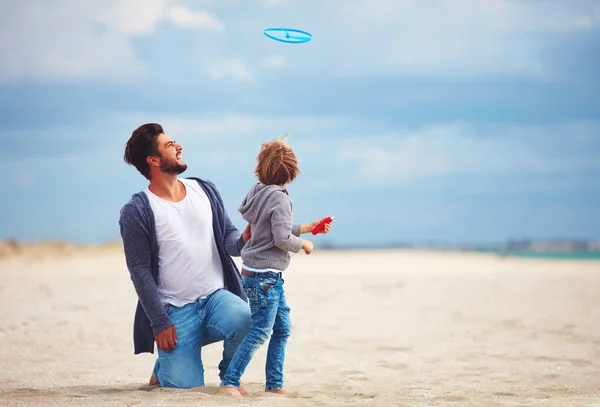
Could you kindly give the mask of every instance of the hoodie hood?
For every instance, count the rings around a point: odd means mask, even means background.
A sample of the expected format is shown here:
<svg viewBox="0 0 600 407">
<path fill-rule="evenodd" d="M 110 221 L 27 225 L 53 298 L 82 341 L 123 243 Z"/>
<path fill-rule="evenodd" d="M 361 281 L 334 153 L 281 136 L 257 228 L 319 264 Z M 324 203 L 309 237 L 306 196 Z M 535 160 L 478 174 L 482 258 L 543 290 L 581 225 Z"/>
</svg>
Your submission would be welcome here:
<svg viewBox="0 0 600 407">
<path fill-rule="evenodd" d="M 258 183 L 253 186 L 246 196 L 238 209 L 244 220 L 252 224 L 256 224 L 263 209 L 270 195 L 279 191 L 284 191 L 283 187 L 276 185 L 266 185 Z"/>
</svg>

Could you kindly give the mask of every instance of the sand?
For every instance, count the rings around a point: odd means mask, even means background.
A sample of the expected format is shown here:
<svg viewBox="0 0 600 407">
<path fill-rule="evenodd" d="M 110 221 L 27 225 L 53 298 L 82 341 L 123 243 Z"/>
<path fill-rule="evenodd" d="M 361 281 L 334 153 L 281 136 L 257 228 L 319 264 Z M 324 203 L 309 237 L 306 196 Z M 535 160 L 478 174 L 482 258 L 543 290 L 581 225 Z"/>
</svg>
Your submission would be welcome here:
<svg viewBox="0 0 600 407">
<path fill-rule="evenodd" d="M 410 251 L 317 251 L 311 256 L 295 255 L 284 280 L 295 326 L 289 344 L 285 369 L 287 385 L 299 392 L 293 396 L 266 395 L 263 391 L 265 348 L 260 350 L 250 365 L 244 379 L 251 394 L 238 400 L 215 393 L 221 343 L 203 348 L 207 387 L 192 391 L 149 388 L 147 384 L 155 355 L 133 355 L 131 328 L 136 299 L 119 247 L 107 249 L 78 251 L 74 249 L 60 255 L 12 255 L 0 260 L 0 406 L 342 406 L 355 405 L 382 406 L 600 406 L 600 262 L 553 261 L 500 258 L 493 255 Z"/>
</svg>

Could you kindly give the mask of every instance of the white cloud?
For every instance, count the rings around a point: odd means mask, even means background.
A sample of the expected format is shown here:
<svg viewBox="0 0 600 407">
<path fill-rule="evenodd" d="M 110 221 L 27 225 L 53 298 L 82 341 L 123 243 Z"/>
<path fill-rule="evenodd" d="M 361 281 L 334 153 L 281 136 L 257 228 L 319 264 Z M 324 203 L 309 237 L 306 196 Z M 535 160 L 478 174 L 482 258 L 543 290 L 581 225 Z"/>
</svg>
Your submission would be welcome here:
<svg viewBox="0 0 600 407">
<path fill-rule="evenodd" d="M 258 116 L 215 113 L 198 118 L 171 116 L 157 118 L 170 136 L 187 146 L 204 146 L 213 151 L 228 151 L 231 159 L 238 161 L 251 160 L 262 142 L 275 138 L 287 131 L 292 132 L 288 140 L 299 153 L 300 162 L 308 163 L 307 172 L 316 165 L 321 166 L 325 157 L 332 178 L 364 182 L 377 182 L 385 184 L 450 176 L 499 176 L 567 176 L 575 173 L 600 172 L 598 135 L 600 131 L 600 122 L 569 122 L 553 125 L 476 125 L 468 123 L 442 123 L 413 128 L 396 127 L 378 120 L 340 116 Z M 330 185 L 331 179 L 323 177 L 313 181 Z M 124 119 L 115 117 L 114 121 L 120 123 Z M 140 123 L 144 120 L 131 120 L 127 122 Z"/>
<path fill-rule="evenodd" d="M 230 147 L 230 141 L 250 140 L 258 146 L 261 142 L 276 138 L 289 130 L 291 134 L 288 139 L 295 145 L 301 145 L 305 148 L 318 148 L 326 145 L 323 141 L 327 135 L 344 129 L 359 126 L 360 122 L 351 118 L 343 117 L 287 116 L 282 115 L 275 117 L 238 114 L 222 114 L 214 113 L 199 117 L 163 116 L 155 119 L 163 125 L 166 132 L 177 141 L 183 142 L 196 141 L 223 141 L 223 147 Z M 142 123 L 149 119 L 140 114 L 130 113 L 111 116 L 111 120 L 117 123 Z"/>
<path fill-rule="evenodd" d="M 166 4 L 164 0 L 134 0 L 132 1 L 112 1 L 93 3 L 95 2 L 81 2 L 83 10 L 87 12 L 79 16 L 85 20 L 91 17 L 93 22 L 99 22 L 106 26 L 109 30 L 113 30 L 118 33 L 128 35 L 144 35 L 152 33 L 155 29 L 158 22 L 164 14 L 166 8 Z M 74 7 L 65 3 L 62 7 L 60 14 L 65 17 L 72 13 Z"/>
<path fill-rule="evenodd" d="M 216 79 L 233 78 L 240 81 L 246 81 L 251 80 L 252 76 L 243 59 L 239 58 L 221 58 L 209 63 L 206 68 L 206 72 L 212 77 Z"/>
<path fill-rule="evenodd" d="M 6 156 L 0 164 L 0 178 L 9 181 L 15 173 L 28 175 L 10 183 L 36 181 L 48 171 L 65 171 L 69 168 L 83 168 L 92 160 L 110 163 L 105 169 L 118 174 L 122 169 L 123 145 L 135 127 L 149 121 L 161 123 L 169 135 L 183 145 L 186 162 L 197 168 L 206 168 L 209 159 L 213 162 L 233 161 L 240 168 L 251 168 L 261 143 L 275 138 L 287 131 L 291 132 L 288 141 L 297 152 L 303 173 L 302 182 L 314 189 L 329 189 L 333 183 L 337 188 L 354 189 L 360 185 L 372 187 L 406 184 L 415 185 L 431 182 L 441 182 L 449 176 L 464 179 L 464 185 L 488 177 L 492 180 L 517 180 L 516 188 L 552 188 L 587 185 L 600 170 L 599 122 L 568 122 L 557 125 L 477 125 L 466 123 L 442 123 L 414 128 L 392 126 L 384 121 L 344 116 L 259 116 L 213 112 L 198 116 L 156 115 L 145 112 L 126 112 L 96 118 L 98 123 L 109 123 L 109 127 L 86 124 L 86 128 L 98 128 L 85 140 L 81 140 L 81 124 L 44 128 L 44 140 L 53 140 L 51 149 L 38 142 L 41 132 L 37 129 L 5 133 L 9 139 L 24 140 L 23 145 L 43 145 L 36 153 L 17 158 Z"/>
<path fill-rule="evenodd" d="M 172 23 L 178 26 L 188 28 L 199 28 L 214 31 L 223 31 L 224 25 L 220 20 L 210 13 L 203 11 L 194 12 L 182 6 L 175 6 L 169 9 L 169 18 Z"/>
<path fill-rule="evenodd" d="M 597 135 L 600 131 L 600 123 L 569 123 L 558 126 L 493 126 L 483 130 L 466 124 L 441 124 L 410 130 L 399 129 L 383 135 L 367 134 L 362 138 L 347 139 L 337 153 L 337 162 L 355 168 L 355 174 L 359 179 L 377 181 L 399 181 L 409 179 L 419 179 L 450 175 L 466 176 L 475 175 L 493 176 L 516 175 L 557 175 L 579 171 L 600 171 L 600 164 L 594 151 Z"/>
<path fill-rule="evenodd" d="M 25 78 L 60 79 L 76 79 L 91 78 L 111 80 L 129 78 L 134 74 L 140 74 L 147 69 L 139 59 L 132 44 L 132 37 L 153 34 L 161 20 L 167 20 L 178 27 L 213 30 L 222 30 L 223 25 L 217 18 L 204 11 L 191 11 L 180 6 L 171 6 L 168 0 L 115 0 L 78 2 L 66 0 L 30 0 L 26 2 L 15 0 L 5 0 L 0 6 L 0 82 L 13 81 Z"/>
<path fill-rule="evenodd" d="M 549 59 L 548 52 L 555 45 L 556 36 L 574 32 L 589 32 L 598 26 L 594 21 L 592 9 L 580 1 L 558 2 L 547 1 L 525 2 L 510 0 L 441 0 L 437 2 L 409 0 L 402 1 L 386 0 L 348 0 L 343 2 L 325 0 L 318 13 L 313 10 L 309 28 L 314 37 L 310 46 L 312 59 L 301 63 L 305 71 L 308 66 L 314 73 L 323 71 L 322 66 L 328 66 L 327 72 L 334 76 L 356 77 L 385 74 L 415 77 L 471 78 L 500 77 L 522 77 L 539 80 L 561 80 L 570 77 Z M 299 23 L 306 12 L 299 7 L 288 12 L 301 15 L 293 21 Z M 306 58 L 304 53 L 298 58 Z"/>
<path fill-rule="evenodd" d="M 228 115 L 226 116 L 214 117 L 199 119 L 185 119 L 178 117 L 166 117 L 161 123 L 168 134 L 175 139 L 179 141 L 188 140 L 228 140 L 237 139 L 251 133 L 259 130 L 261 123 L 259 119 L 253 116 L 241 115 Z"/>
<path fill-rule="evenodd" d="M 128 78 L 147 69 L 139 59 L 132 37 L 153 35 L 162 21 L 180 28 L 222 32 L 227 21 L 227 32 L 221 39 L 202 43 L 202 62 L 216 58 L 224 47 L 246 61 L 257 60 L 275 68 L 284 61 L 290 71 L 310 75 L 357 78 L 376 75 L 394 75 L 455 78 L 508 77 L 553 80 L 573 77 L 550 59 L 551 52 L 563 35 L 597 30 L 600 25 L 600 3 L 582 0 L 521 2 L 513 0 L 440 0 L 435 2 L 411 0 L 331 0 L 298 2 L 275 0 L 261 0 L 262 5 L 276 5 L 280 7 L 257 7 L 248 5 L 229 7 L 215 1 L 185 2 L 196 7 L 185 7 L 177 0 L 115 0 L 78 2 L 67 0 L 5 0 L 0 3 L 0 82 L 25 78 Z M 268 57 L 270 52 L 258 47 L 257 23 L 263 27 L 281 24 L 309 30 L 314 36 L 310 43 L 299 46 L 260 42 L 267 47 L 278 47 L 281 57 Z M 238 61 L 223 73 L 208 69 L 216 77 L 250 78 L 248 69 Z M 209 11 L 221 9 L 220 19 Z M 161 44 L 153 51 L 158 54 L 162 53 Z"/>
<path fill-rule="evenodd" d="M 281 68 L 285 66 L 285 61 L 282 55 L 278 54 L 276 54 L 268 57 L 264 59 L 263 64 L 264 67 L 270 68 L 277 69 Z"/>
</svg>

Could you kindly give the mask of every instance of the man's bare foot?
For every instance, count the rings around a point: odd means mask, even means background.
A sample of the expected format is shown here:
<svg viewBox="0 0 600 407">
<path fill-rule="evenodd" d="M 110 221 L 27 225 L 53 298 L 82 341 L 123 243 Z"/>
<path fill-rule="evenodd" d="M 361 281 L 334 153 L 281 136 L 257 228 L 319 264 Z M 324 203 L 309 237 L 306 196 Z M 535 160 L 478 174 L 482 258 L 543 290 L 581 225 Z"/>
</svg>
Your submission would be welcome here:
<svg viewBox="0 0 600 407">
<path fill-rule="evenodd" d="M 231 387 L 220 386 L 219 389 L 220 392 L 229 396 L 237 397 L 241 397 L 242 395 L 238 389 Z"/>
<path fill-rule="evenodd" d="M 286 388 L 280 388 L 282 389 L 274 390 L 266 390 L 267 393 L 279 394 L 286 395 L 295 393 L 293 391 Z"/>
<path fill-rule="evenodd" d="M 244 396 L 248 394 L 243 384 L 240 383 L 239 388 L 238 386 L 238 390 L 242 396 L 243 394 Z"/>
<path fill-rule="evenodd" d="M 155 376 L 153 372 L 149 381 L 149 386 L 160 386 L 160 384 L 156 377 Z"/>
</svg>

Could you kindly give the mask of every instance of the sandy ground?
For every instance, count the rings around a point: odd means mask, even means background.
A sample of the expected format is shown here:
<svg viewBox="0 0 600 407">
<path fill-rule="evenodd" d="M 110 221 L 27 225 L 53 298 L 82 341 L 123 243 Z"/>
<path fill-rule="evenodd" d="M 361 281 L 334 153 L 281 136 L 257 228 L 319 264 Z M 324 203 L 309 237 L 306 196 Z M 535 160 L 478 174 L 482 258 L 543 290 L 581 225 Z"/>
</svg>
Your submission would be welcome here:
<svg viewBox="0 0 600 407">
<path fill-rule="evenodd" d="M 318 406 L 359 405 L 382 406 L 600 406 L 600 262 L 586 262 L 504 259 L 486 255 L 395 251 L 315 252 L 312 256 L 296 255 L 286 276 L 286 287 L 294 324 L 285 368 L 287 385 L 299 391 L 295 396 L 264 395 L 263 390 L 265 349 L 258 352 L 244 378 L 251 394 L 239 400 L 215 394 L 221 343 L 203 348 L 207 387 L 193 391 L 152 389 L 146 385 L 154 360 L 154 355 L 132 355 L 131 332 L 135 295 L 119 248 L 99 251 L 74 252 L 49 258 L 9 257 L 0 260 L 0 406 Z"/>
</svg>

